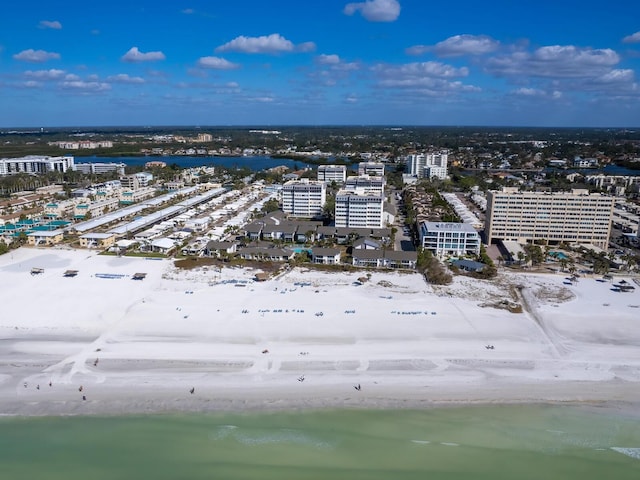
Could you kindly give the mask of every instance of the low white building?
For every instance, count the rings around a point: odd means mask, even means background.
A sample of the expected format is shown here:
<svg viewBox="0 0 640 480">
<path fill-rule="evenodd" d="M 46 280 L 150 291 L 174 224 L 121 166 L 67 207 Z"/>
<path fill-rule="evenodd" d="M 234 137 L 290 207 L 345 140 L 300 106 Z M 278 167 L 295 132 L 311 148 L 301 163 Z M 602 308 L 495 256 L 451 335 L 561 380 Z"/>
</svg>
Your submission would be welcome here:
<svg viewBox="0 0 640 480">
<path fill-rule="evenodd" d="M 477 231 L 470 225 L 465 223 L 443 222 L 432 222 L 424 221 L 419 223 L 419 234 L 421 247 L 439 257 L 447 256 L 478 255 L 480 252 L 481 239 Z"/>
<path fill-rule="evenodd" d="M 21 158 L 0 158 L 0 176 L 10 175 L 22 173 L 37 174 L 51 172 L 64 172 L 74 169 L 74 156 L 58 156 L 58 157 L 34 155 L 29 155 Z"/>
<path fill-rule="evenodd" d="M 79 163 L 74 165 L 73 168 L 74 171 L 79 171 L 85 174 L 101 174 L 111 172 L 115 172 L 120 175 L 124 175 L 125 171 L 126 164 L 122 163 L 104 162 L 97 162 L 93 163 Z"/>
</svg>

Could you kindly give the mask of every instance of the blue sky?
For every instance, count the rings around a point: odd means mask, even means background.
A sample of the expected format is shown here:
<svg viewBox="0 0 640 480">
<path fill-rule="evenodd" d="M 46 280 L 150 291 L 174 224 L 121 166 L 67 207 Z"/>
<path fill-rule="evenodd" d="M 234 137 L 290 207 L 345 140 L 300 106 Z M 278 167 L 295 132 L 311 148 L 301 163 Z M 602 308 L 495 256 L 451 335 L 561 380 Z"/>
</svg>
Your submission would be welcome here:
<svg viewBox="0 0 640 480">
<path fill-rule="evenodd" d="M 3 5 L 0 21 L 0 127 L 153 125 L 450 125 L 640 127 L 640 2 L 625 0 L 509 0 L 438 2 L 427 0 L 257 0 L 123 1 L 95 2 L 68 0 L 61 2 L 34 0 Z"/>
</svg>

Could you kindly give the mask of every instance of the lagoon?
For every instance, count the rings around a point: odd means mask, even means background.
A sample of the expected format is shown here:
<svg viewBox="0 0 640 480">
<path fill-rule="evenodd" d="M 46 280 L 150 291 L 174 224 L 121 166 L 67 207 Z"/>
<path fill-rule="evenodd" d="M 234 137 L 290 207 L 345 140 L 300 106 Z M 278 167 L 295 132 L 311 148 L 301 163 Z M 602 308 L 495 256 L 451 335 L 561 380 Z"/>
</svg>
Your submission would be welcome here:
<svg viewBox="0 0 640 480">
<path fill-rule="evenodd" d="M 244 168 L 248 168 L 254 171 L 258 171 L 283 165 L 292 168 L 302 168 L 307 165 L 303 161 L 283 158 L 274 158 L 267 156 L 139 156 L 117 157 L 79 156 L 74 158 L 75 163 L 124 163 L 128 166 L 144 166 L 145 163 L 152 161 L 162 161 L 169 165 L 174 163 L 178 165 L 182 168 L 188 168 L 206 166 L 216 166 Z"/>
</svg>

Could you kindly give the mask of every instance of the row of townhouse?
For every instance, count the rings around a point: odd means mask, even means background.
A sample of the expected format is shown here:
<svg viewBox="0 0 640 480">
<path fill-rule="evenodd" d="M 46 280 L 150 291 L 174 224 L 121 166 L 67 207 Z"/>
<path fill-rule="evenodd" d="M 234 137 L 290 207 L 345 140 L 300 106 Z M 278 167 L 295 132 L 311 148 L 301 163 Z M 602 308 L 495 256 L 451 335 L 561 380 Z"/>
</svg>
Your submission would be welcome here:
<svg viewBox="0 0 640 480">
<path fill-rule="evenodd" d="M 363 237 L 370 237 L 379 240 L 384 243 L 388 243 L 391 238 L 391 228 L 362 228 L 352 227 L 324 226 L 319 222 L 313 222 L 281 221 L 276 224 L 262 220 L 248 224 L 244 228 L 244 235 L 251 240 L 277 240 L 289 243 L 303 243 L 307 241 L 315 241 L 330 240 L 342 244 Z"/>
<path fill-rule="evenodd" d="M 293 259 L 297 252 L 292 249 L 269 246 L 256 246 L 238 247 L 237 242 L 220 242 L 212 241 L 207 244 L 204 255 L 220 258 L 225 255 L 236 255 L 245 260 L 285 262 Z M 361 249 L 354 249 L 351 261 L 352 266 L 383 268 L 415 269 L 417 262 L 417 252 L 392 251 Z M 343 259 L 341 250 L 333 248 L 315 247 L 308 249 L 312 264 L 334 265 L 342 264 Z"/>
</svg>

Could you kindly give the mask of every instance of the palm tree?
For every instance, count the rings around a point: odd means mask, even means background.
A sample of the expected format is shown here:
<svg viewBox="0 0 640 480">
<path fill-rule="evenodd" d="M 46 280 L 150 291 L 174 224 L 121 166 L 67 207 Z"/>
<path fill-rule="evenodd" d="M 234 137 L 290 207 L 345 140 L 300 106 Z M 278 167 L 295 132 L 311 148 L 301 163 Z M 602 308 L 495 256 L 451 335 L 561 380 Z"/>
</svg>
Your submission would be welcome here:
<svg viewBox="0 0 640 480">
<path fill-rule="evenodd" d="M 561 271 L 564 271 L 566 269 L 569 262 L 567 258 L 561 258 L 559 261 L 561 269 Z"/>
</svg>

